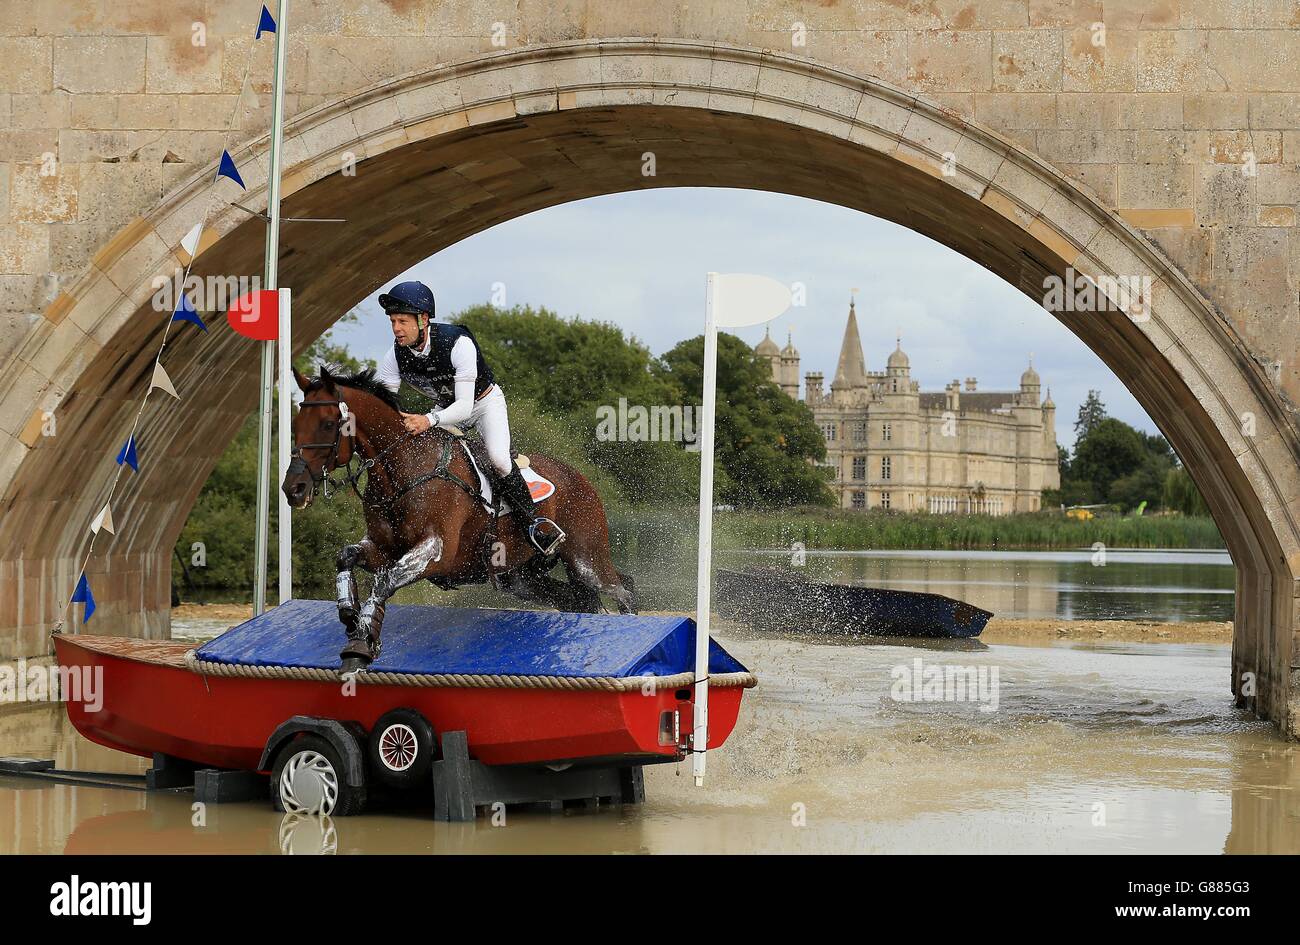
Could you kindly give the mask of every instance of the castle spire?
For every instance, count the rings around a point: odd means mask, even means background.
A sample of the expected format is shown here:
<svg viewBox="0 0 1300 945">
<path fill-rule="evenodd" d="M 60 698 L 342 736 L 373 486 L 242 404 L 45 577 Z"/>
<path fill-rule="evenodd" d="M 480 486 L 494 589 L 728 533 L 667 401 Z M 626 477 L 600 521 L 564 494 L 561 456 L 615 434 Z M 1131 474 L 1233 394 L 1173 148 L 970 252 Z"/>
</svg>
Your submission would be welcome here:
<svg viewBox="0 0 1300 945">
<path fill-rule="evenodd" d="M 831 388 L 846 388 L 861 387 L 866 385 L 866 373 L 864 357 L 857 324 L 854 302 L 851 298 L 849 314 L 844 334 L 835 378 Z"/>
</svg>

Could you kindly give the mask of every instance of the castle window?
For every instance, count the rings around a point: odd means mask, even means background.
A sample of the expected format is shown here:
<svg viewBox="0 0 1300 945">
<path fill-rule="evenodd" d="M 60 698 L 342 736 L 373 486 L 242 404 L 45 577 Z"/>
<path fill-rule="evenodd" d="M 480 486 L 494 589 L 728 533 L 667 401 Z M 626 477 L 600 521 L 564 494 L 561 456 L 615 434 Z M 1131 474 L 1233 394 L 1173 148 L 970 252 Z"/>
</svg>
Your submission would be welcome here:
<svg viewBox="0 0 1300 945">
<path fill-rule="evenodd" d="M 891 457 L 882 457 L 881 464 L 881 480 L 887 480 L 891 479 Z"/>
<path fill-rule="evenodd" d="M 866 506 L 865 497 L 865 493 L 860 491 L 853 492 L 851 501 L 853 509 L 864 510 Z"/>
<path fill-rule="evenodd" d="M 887 442 L 892 440 L 892 429 L 890 423 L 884 423 L 882 427 L 882 439 Z"/>
<path fill-rule="evenodd" d="M 827 422 L 820 425 L 826 442 L 834 442 L 836 439 L 836 430 L 837 424 L 834 422 Z"/>
<path fill-rule="evenodd" d="M 881 492 L 881 500 L 880 507 L 883 509 L 889 509 L 891 506 L 891 498 L 889 492 Z"/>
<path fill-rule="evenodd" d="M 862 456 L 854 456 L 852 463 L 852 478 L 856 480 L 862 480 L 866 478 L 866 457 Z"/>
<path fill-rule="evenodd" d="M 866 421 L 854 421 L 852 427 L 852 441 L 856 443 L 866 442 L 867 438 L 867 425 Z"/>
</svg>

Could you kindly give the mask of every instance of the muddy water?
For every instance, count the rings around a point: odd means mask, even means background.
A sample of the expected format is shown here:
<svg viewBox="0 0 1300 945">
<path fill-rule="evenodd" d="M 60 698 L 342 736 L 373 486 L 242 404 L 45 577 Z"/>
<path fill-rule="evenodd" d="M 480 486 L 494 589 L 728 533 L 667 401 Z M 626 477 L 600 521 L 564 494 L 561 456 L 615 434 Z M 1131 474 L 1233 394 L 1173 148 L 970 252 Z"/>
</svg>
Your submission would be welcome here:
<svg viewBox="0 0 1300 945">
<path fill-rule="evenodd" d="M 189 797 L 0 778 L 0 852 L 174 851 L 179 852 L 747 852 L 751 851 L 860 852 L 1300 852 L 1300 749 L 1233 708 L 1227 694 L 1230 650 L 1224 646 L 1169 644 L 929 647 L 881 646 L 733 635 L 724 638 L 728 648 L 760 674 L 761 686 L 747 695 L 739 727 L 723 749 L 710 755 L 707 787 L 695 789 L 686 765 L 647 768 L 645 806 L 555 814 L 511 810 L 504 826 L 437 824 L 420 808 L 374 812 L 358 818 L 286 819 L 261 802 L 213 807 L 197 826 Z M 89 745 L 67 729 L 54 707 L 0 715 L 0 753 L 56 757 L 61 768 L 142 771 L 142 762 Z M 987 683 L 997 669 L 996 711 L 981 711 L 993 702 L 900 702 L 893 670 L 911 672 L 918 657 L 924 665 L 983 667 Z"/>
</svg>

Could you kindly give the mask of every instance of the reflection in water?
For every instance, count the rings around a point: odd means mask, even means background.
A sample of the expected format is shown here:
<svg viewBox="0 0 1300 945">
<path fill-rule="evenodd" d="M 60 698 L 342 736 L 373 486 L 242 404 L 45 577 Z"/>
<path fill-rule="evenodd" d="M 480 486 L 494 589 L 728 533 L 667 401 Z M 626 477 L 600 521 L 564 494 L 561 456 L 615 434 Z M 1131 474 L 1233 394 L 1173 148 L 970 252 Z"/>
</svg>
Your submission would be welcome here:
<svg viewBox="0 0 1300 945">
<path fill-rule="evenodd" d="M 1227 552 L 1111 550 L 1102 557 L 1090 550 L 1039 552 L 944 551 L 808 552 L 803 570 L 810 580 L 932 592 L 963 600 L 1003 617 L 1086 619 L 1152 619 L 1174 622 L 1232 620 L 1235 573 Z M 725 556 L 729 565 L 767 562 L 789 555 L 784 550 Z"/>
<path fill-rule="evenodd" d="M 428 798 L 350 818 L 285 818 L 264 802 L 211 806 L 198 817 L 187 792 L 143 793 L 0 778 L 0 852 L 277 852 L 297 854 L 375 852 L 933 852 L 1300 852 L 1297 748 L 1230 704 L 1228 646 L 1135 644 L 970 647 L 871 645 L 731 633 L 724 645 L 760 674 L 760 687 L 747 695 L 740 724 L 724 749 L 710 755 L 708 786 L 696 790 L 684 765 L 646 768 L 647 803 L 641 807 L 547 813 L 510 810 L 505 826 L 435 823 Z M 140 771 L 144 762 L 92 747 L 68 731 L 56 706 L 0 716 L 1 752 L 57 758 L 61 768 Z M 893 702 L 890 671 L 920 656 L 928 664 L 998 668 L 998 711 L 981 713 L 979 702 Z"/>
<path fill-rule="evenodd" d="M 1150 620 L 1173 622 L 1226 621 L 1233 619 L 1235 572 L 1227 552 L 1106 549 L 1103 567 L 1092 562 L 1101 561 L 1091 549 L 1065 551 L 831 551 L 807 549 L 801 571 L 811 580 L 933 592 L 966 601 L 1004 618 Z M 680 541 L 659 555 L 619 558 L 627 573 L 643 576 L 637 587 L 639 598 L 645 610 L 689 611 L 695 607 L 696 577 L 694 550 L 690 543 Z M 489 607 L 516 606 L 511 599 L 484 587 L 468 587 L 447 593 L 422 583 L 399 591 L 396 602 Z M 714 566 L 736 569 L 789 563 L 790 549 L 735 551 L 715 548 Z M 181 625 L 173 631 L 202 636 L 225 628 Z M 303 595 L 328 598 L 335 590 L 329 585 Z"/>
<path fill-rule="evenodd" d="M 331 817 L 285 813 L 282 819 L 279 831 L 279 842 L 280 852 L 285 855 L 331 855 L 338 852 L 338 834 Z"/>
</svg>

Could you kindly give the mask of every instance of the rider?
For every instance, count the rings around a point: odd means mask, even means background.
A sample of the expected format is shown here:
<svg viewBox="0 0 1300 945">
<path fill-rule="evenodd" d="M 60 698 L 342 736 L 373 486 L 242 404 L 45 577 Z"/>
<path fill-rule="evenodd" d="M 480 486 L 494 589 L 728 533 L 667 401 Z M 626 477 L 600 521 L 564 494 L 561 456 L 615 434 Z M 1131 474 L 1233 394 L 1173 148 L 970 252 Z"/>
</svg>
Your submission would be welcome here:
<svg viewBox="0 0 1300 945">
<path fill-rule="evenodd" d="M 476 425 L 497 474 L 498 487 L 524 525 L 529 540 L 540 553 L 550 556 L 567 535 L 553 520 L 537 514 L 527 483 L 512 459 L 506 400 L 468 327 L 446 323 L 434 324 L 435 303 L 432 291 L 420 281 L 408 281 L 397 284 L 377 299 L 390 319 L 395 342 L 377 367 L 376 379 L 395 394 L 403 381 L 434 399 L 437 408 L 426 415 L 401 413 L 406 432 L 416 436 L 435 426 Z"/>
</svg>

